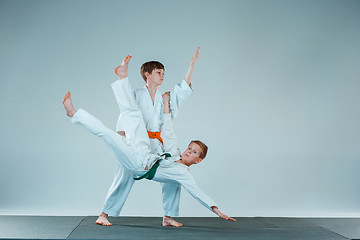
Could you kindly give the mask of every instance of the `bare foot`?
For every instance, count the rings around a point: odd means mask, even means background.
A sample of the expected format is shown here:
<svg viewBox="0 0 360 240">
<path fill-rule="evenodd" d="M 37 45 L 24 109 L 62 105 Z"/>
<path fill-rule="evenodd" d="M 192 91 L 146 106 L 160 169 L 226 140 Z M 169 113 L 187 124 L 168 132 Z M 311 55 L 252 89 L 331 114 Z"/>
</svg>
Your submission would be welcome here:
<svg viewBox="0 0 360 240">
<path fill-rule="evenodd" d="M 116 67 L 115 70 L 115 74 L 119 76 L 120 79 L 126 78 L 127 76 L 128 68 L 128 64 L 130 60 L 132 57 L 133 56 L 127 55 L 123 60 L 121 64 L 119 65 L 121 66 Z"/>
<path fill-rule="evenodd" d="M 168 226 L 181 227 L 183 226 L 183 224 L 176 221 L 169 216 L 164 216 L 163 219 L 162 225 L 164 226 Z"/>
<path fill-rule="evenodd" d="M 67 92 L 65 96 L 64 95 L 63 104 L 64 106 L 66 111 L 66 115 L 70 117 L 74 117 L 73 116 L 76 112 L 77 111 L 74 107 L 72 103 L 71 96 L 70 92 Z"/>
<path fill-rule="evenodd" d="M 107 214 L 103 212 L 99 215 L 99 216 L 97 220 L 96 219 L 96 224 L 106 226 L 112 226 L 112 222 L 111 224 L 108 220 L 108 214 Z"/>
</svg>

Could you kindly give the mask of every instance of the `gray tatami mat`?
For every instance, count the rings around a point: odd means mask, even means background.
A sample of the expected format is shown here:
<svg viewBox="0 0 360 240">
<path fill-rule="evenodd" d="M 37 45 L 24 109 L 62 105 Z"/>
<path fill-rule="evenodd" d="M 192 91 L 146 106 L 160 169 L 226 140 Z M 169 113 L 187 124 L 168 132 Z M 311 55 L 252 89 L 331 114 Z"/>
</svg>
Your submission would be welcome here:
<svg viewBox="0 0 360 240">
<path fill-rule="evenodd" d="M 188 217 L 175 219 L 184 224 L 183 228 L 165 227 L 161 226 L 162 217 L 110 217 L 109 219 L 114 225 L 110 227 L 95 225 L 96 216 L 84 217 L 30 216 L 0 216 L 0 239 L 136 239 L 164 239 L 168 240 L 177 239 L 185 240 L 198 239 L 225 239 L 276 240 L 335 240 L 360 239 L 360 219 L 338 218 L 325 219 L 313 218 L 236 218 L 237 222 L 235 223 L 214 217 L 202 217 L 196 218 Z"/>
<path fill-rule="evenodd" d="M 73 217 L 65 216 L 6 216 L 0 216 L 0 238 L 10 238 L 35 239 L 66 239 L 70 234 L 76 227 L 84 218 L 80 216 Z"/>
<path fill-rule="evenodd" d="M 309 218 L 307 220 L 320 226 L 324 228 L 337 233 L 341 235 L 350 239 L 360 239 L 360 219 L 358 218 Z"/>
<path fill-rule="evenodd" d="M 78 227 L 69 237 L 71 239 L 139 239 L 165 239 L 169 240 L 176 239 L 182 240 L 199 239 L 240 239 L 263 240 L 290 240 L 288 239 L 297 240 L 344 240 L 347 239 L 312 223 L 302 219 L 286 218 L 235 218 L 239 221 L 235 223 L 217 218 L 200 217 L 198 218 L 175 218 L 184 224 L 183 228 L 161 227 L 161 218 L 139 217 L 129 217 L 109 218 L 113 225 L 112 227 L 100 226 L 93 225 L 97 217 L 86 217 Z"/>
</svg>

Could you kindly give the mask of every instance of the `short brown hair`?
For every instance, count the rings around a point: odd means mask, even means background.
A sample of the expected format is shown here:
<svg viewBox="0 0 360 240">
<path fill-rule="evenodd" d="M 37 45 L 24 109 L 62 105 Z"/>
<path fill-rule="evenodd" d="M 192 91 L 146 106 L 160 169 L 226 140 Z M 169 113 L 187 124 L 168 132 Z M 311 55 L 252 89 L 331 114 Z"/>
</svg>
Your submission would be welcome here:
<svg viewBox="0 0 360 240">
<path fill-rule="evenodd" d="M 194 143 L 198 145 L 199 145 L 202 150 L 201 154 L 200 154 L 199 158 L 204 159 L 206 156 L 208 148 L 206 144 L 205 144 L 199 140 L 193 140 L 189 143 L 192 144 L 190 143 Z"/>
<path fill-rule="evenodd" d="M 145 75 L 145 74 L 147 71 L 150 75 L 154 69 L 161 69 L 165 70 L 163 64 L 157 61 L 150 61 L 145 63 L 141 66 L 141 67 L 140 71 L 141 75 L 146 83 L 147 79 Z"/>
</svg>

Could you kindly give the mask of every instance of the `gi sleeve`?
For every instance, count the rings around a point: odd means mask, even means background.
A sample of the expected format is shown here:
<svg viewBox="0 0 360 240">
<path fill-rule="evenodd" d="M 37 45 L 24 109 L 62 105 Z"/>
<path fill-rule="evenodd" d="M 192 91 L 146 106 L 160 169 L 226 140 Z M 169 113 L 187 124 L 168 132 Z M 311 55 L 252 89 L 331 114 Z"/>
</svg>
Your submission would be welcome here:
<svg viewBox="0 0 360 240">
<path fill-rule="evenodd" d="M 190 173 L 188 172 L 187 171 L 185 175 L 184 173 L 184 178 L 180 179 L 179 178 L 179 183 L 197 200 L 204 206 L 210 210 L 212 211 L 211 205 L 212 206 L 217 206 L 217 204 L 199 188 L 196 183 L 194 179 Z"/>
<path fill-rule="evenodd" d="M 192 93 L 192 88 L 187 84 L 185 80 L 184 80 L 180 83 L 175 85 L 174 89 L 170 93 L 170 106 L 171 114 L 173 119 L 177 116 L 179 109 L 185 99 L 189 97 Z"/>
<path fill-rule="evenodd" d="M 163 140 L 164 152 L 168 152 L 169 153 L 173 156 L 180 156 L 181 154 L 180 150 L 177 144 L 177 140 L 175 135 L 172 123 L 171 114 L 164 114 L 164 122 L 161 127 L 161 136 Z"/>
</svg>

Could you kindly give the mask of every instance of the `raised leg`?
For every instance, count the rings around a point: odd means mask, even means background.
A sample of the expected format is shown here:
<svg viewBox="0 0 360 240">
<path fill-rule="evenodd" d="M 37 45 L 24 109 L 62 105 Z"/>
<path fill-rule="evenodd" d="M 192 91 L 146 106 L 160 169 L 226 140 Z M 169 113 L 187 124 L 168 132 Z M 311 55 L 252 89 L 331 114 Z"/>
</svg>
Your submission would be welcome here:
<svg viewBox="0 0 360 240">
<path fill-rule="evenodd" d="M 146 162 L 142 154 L 137 151 L 137 149 L 131 147 L 125 144 L 123 140 L 123 137 L 108 128 L 99 120 L 84 110 L 80 108 L 72 117 L 71 121 L 84 127 L 89 130 L 93 134 L 102 138 L 107 145 L 112 151 L 114 153 L 119 164 L 125 168 L 132 171 L 140 171 L 144 169 L 146 165 Z"/>
<path fill-rule="evenodd" d="M 117 81 L 112 84 L 112 87 L 120 109 L 122 121 L 127 124 L 124 124 L 123 129 L 126 135 L 126 142 L 137 148 L 138 152 L 142 154 L 144 158 L 148 158 L 151 156 L 151 152 L 150 143 L 145 124 L 143 118 L 142 113 L 137 104 L 131 87 L 128 78 L 124 78 Z"/>
</svg>

